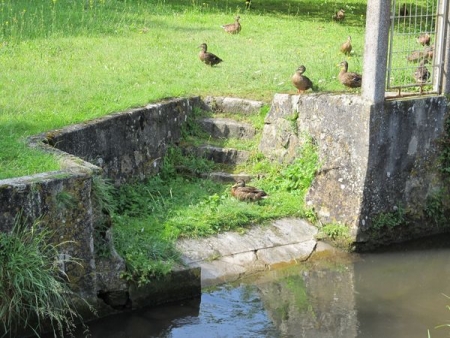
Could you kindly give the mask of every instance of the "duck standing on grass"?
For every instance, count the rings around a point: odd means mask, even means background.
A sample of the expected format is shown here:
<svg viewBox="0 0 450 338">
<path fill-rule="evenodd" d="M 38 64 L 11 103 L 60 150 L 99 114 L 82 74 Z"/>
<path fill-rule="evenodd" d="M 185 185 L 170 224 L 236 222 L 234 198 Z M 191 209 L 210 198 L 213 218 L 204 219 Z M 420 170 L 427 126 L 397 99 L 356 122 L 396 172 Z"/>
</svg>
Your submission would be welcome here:
<svg viewBox="0 0 450 338">
<path fill-rule="evenodd" d="M 350 54 L 352 50 L 351 37 L 352 36 L 348 36 L 347 40 L 341 45 L 340 50 L 343 54 L 348 55 Z"/>
<path fill-rule="evenodd" d="M 343 21 L 345 18 L 345 10 L 343 9 L 338 10 L 335 14 L 334 14 L 332 18 L 334 19 L 332 20 L 339 21 Z"/>
<path fill-rule="evenodd" d="M 246 186 L 245 181 L 241 180 L 240 179 L 237 183 L 232 186 L 231 191 L 231 195 L 241 201 L 256 201 L 267 198 L 268 196 L 266 192 L 262 190 L 252 186 Z"/>
<path fill-rule="evenodd" d="M 406 3 L 405 2 L 399 10 L 399 16 L 400 16 L 404 17 L 409 15 L 409 14 Z"/>
<path fill-rule="evenodd" d="M 361 87 L 362 81 L 362 75 L 358 74 L 354 72 L 348 72 L 348 63 L 347 61 L 343 61 L 338 65 L 342 68 L 341 69 L 339 73 L 338 78 L 341 83 L 347 87 L 352 88 L 356 88 Z"/>
<path fill-rule="evenodd" d="M 430 46 L 431 38 L 429 34 L 427 33 L 423 33 L 425 34 L 420 34 L 418 38 L 417 37 L 417 42 L 423 46 Z"/>
<path fill-rule="evenodd" d="M 434 46 L 430 46 L 426 47 L 422 50 L 417 50 L 413 51 L 409 56 L 408 54 L 407 60 L 414 63 L 419 62 L 422 60 L 432 60 L 434 56 Z"/>
<path fill-rule="evenodd" d="M 235 22 L 231 24 L 222 25 L 221 27 L 228 33 L 233 34 L 238 34 L 241 30 L 241 26 L 239 22 L 240 18 L 240 16 L 238 16 L 235 18 Z"/>
<path fill-rule="evenodd" d="M 205 43 L 203 43 L 198 47 L 202 49 L 201 50 L 199 54 L 199 59 L 206 64 L 211 66 L 211 67 L 223 61 L 223 60 L 214 54 L 209 52 L 207 52 L 207 44 Z"/>
<path fill-rule="evenodd" d="M 302 93 L 307 90 L 311 88 L 312 88 L 313 84 L 311 80 L 307 77 L 302 74 L 306 71 L 306 67 L 304 65 L 300 65 L 292 77 L 292 81 L 293 85 L 297 88 L 298 92 L 298 93 Z"/>
<path fill-rule="evenodd" d="M 416 83 L 420 85 L 420 94 L 424 93 L 423 92 L 423 85 L 427 82 L 430 77 L 430 73 L 426 66 L 424 65 L 429 62 L 426 60 L 422 60 L 417 68 L 414 73 L 414 77 L 416 81 Z"/>
</svg>

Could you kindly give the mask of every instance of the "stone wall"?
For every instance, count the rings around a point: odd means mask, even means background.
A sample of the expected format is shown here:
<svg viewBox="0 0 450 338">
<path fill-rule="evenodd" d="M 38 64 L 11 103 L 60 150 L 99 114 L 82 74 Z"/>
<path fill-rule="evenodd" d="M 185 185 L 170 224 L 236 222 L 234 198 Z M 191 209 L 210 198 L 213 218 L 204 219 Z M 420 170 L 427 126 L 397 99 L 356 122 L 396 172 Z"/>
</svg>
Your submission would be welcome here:
<svg viewBox="0 0 450 338">
<path fill-rule="evenodd" d="M 61 159 L 62 170 L 58 171 L 4 180 L 0 180 L 0 231 L 6 232 L 11 230 L 18 215 L 30 225 L 38 219 L 41 225 L 54 231 L 54 243 L 68 242 L 62 246 L 61 258 L 70 256 L 79 259 L 82 265 L 64 264 L 65 271 L 69 277 L 73 289 L 97 307 L 100 314 L 109 313 L 112 309 L 129 306 L 130 301 L 140 304 L 140 292 L 129 293 L 127 284 L 120 278 L 120 274 L 125 268 L 123 260 L 114 252 L 109 231 L 101 234 L 112 252 L 109 258 L 95 257 L 95 243 L 96 229 L 109 223 L 109 216 L 99 211 L 93 187 L 95 183 L 94 176 L 100 175 L 113 181 L 117 184 L 144 178 L 157 172 L 169 145 L 180 140 L 182 126 L 195 107 L 205 107 L 199 97 L 188 99 L 173 99 L 120 113 L 112 114 L 99 119 L 57 130 L 50 131 L 30 138 L 30 146 L 54 153 Z M 200 280 L 198 271 L 192 271 L 192 277 L 185 286 L 186 295 L 200 294 Z M 170 287 L 168 281 L 163 281 L 160 287 Z M 191 272 L 177 272 L 185 277 Z M 130 294 L 135 295 L 136 299 L 130 299 Z"/>
<path fill-rule="evenodd" d="M 270 112 L 266 118 L 260 150 L 269 157 L 282 161 L 290 161 L 294 159 L 305 135 L 311 136 L 319 151 L 321 167 L 307 195 L 307 203 L 315 209 L 322 223 L 339 223 L 348 225 L 355 240 L 361 247 L 375 243 L 387 243 L 426 235 L 434 232 L 447 231 L 446 227 L 436 226 L 423 217 L 427 199 L 435 192 L 446 188 L 440 176 L 439 165 L 439 140 L 444 136 L 444 122 L 448 113 L 447 100 L 443 97 L 433 97 L 409 100 L 394 100 L 375 106 L 355 95 L 340 95 L 324 94 L 298 95 L 276 94 Z M 408 212 L 407 228 L 383 229 L 374 234 L 374 221 L 382 214 L 396 215 L 400 207 Z"/>
<path fill-rule="evenodd" d="M 164 155 L 169 144 L 176 142 L 181 138 L 181 127 L 192 112 L 194 107 L 204 105 L 199 97 L 188 99 L 174 99 L 148 105 L 144 107 L 110 115 L 81 124 L 70 126 L 64 129 L 47 132 L 39 136 L 51 146 L 82 159 L 101 168 L 104 176 L 113 180 L 118 185 L 131 180 L 142 179 L 158 172 Z"/>
</svg>

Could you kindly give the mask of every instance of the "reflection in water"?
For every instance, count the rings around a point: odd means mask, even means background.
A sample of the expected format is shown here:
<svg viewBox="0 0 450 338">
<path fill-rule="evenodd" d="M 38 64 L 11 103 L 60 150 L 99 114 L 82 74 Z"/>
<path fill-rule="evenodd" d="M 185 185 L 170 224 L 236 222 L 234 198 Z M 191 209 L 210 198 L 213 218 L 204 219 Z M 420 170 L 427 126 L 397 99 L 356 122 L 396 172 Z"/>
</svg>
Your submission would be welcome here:
<svg viewBox="0 0 450 338">
<path fill-rule="evenodd" d="M 444 238 L 442 242 L 433 241 L 431 245 L 418 248 L 417 243 L 377 253 L 359 255 L 326 257 L 309 263 L 271 271 L 240 282 L 235 285 L 228 285 L 204 291 L 201 298 L 171 305 L 129 313 L 101 320 L 91 325 L 92 337 L 125 338 L 158 337 L 252 337 L 359 338 L 428 338 L 428 329 L 432 338 L 450 337 L 450 328 L 435 329 L 436 325 L 449 323 L 450 312 L 446 307 L 450 302 L 443 294 L 450 295 L 450 237 Z"/>
</svg>

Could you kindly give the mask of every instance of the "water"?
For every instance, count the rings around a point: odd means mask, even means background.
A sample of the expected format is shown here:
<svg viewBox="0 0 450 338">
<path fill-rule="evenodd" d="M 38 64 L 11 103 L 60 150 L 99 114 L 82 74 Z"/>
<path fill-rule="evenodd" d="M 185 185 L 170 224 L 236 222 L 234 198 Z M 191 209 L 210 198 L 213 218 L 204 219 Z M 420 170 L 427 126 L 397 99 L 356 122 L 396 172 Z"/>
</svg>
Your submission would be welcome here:
<svg viewBox="0 0 450 338">
<path fill-rule="evenodd" d="M 271 271 L 248 279 L 204 291 L 201 298 L 170 305 L 123 314 L 100 320 L 90 325 L 92 337 L 97 338 L 192 337 L 201 338 L 243 337 L 248 338 L 266 337 L 359 338 L 428 338 L 428 330 L 431 338 L 450 337 L 450 327 L 435 329 L 437 325 L 450 323 L 450 299 L 444 295 L 450 295 L 450 236 L 441 237 L 409 244 L 375 253 L 359 255 L 340 255 L 318 259 L 310 263 Z"/>
</svg>

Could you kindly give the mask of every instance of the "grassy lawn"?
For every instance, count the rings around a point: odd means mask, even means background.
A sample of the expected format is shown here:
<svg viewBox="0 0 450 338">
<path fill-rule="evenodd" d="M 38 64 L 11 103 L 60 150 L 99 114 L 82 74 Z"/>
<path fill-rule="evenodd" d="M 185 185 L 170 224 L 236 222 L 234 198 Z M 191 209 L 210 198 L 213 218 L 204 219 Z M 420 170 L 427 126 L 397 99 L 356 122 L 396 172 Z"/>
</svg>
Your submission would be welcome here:
<svg viewBox="0 0 450 338">
<path fill-rule="evenodd" d="M 141 105 L 167 97 L 199 95 L 224 95 L 270 101 L 274 93 L 296 93 L 289 79 L 300 63 L 307 67 L 306 75 L 310 77 L 318 91 L 339 91 L 344 90 L 336 77 L 339 70 L 337 65 L 344 57 L 339 51 L 340 44 L 351 34 L 355 53 L 347 59 L 352 71 L 361 71 L 366 0 L 334 1 L 254 1 L 250 10 L 246 10 L 244 0 L 217 1 L 97 0 L 58 0 L 48 1 L 4 0 L 0 5 L 0 61 L 2 65 L 0 92 L 0 179 L 20 176 L 58 169 L 57 159 L 28 149 L 24 143 L 27 136 Z M 199 44 L 206 41 L 210 50 L 225 61 L 212 69 L 198 61 Z M 238 35 L 225 34 L 220 25 L 232 22 L 236 13 L 241 16 L 242 32 Z M 342 23 L 334 22 L 331 17 L 340 6 L 346 10 L 346 20 Z"/>
</svg>

